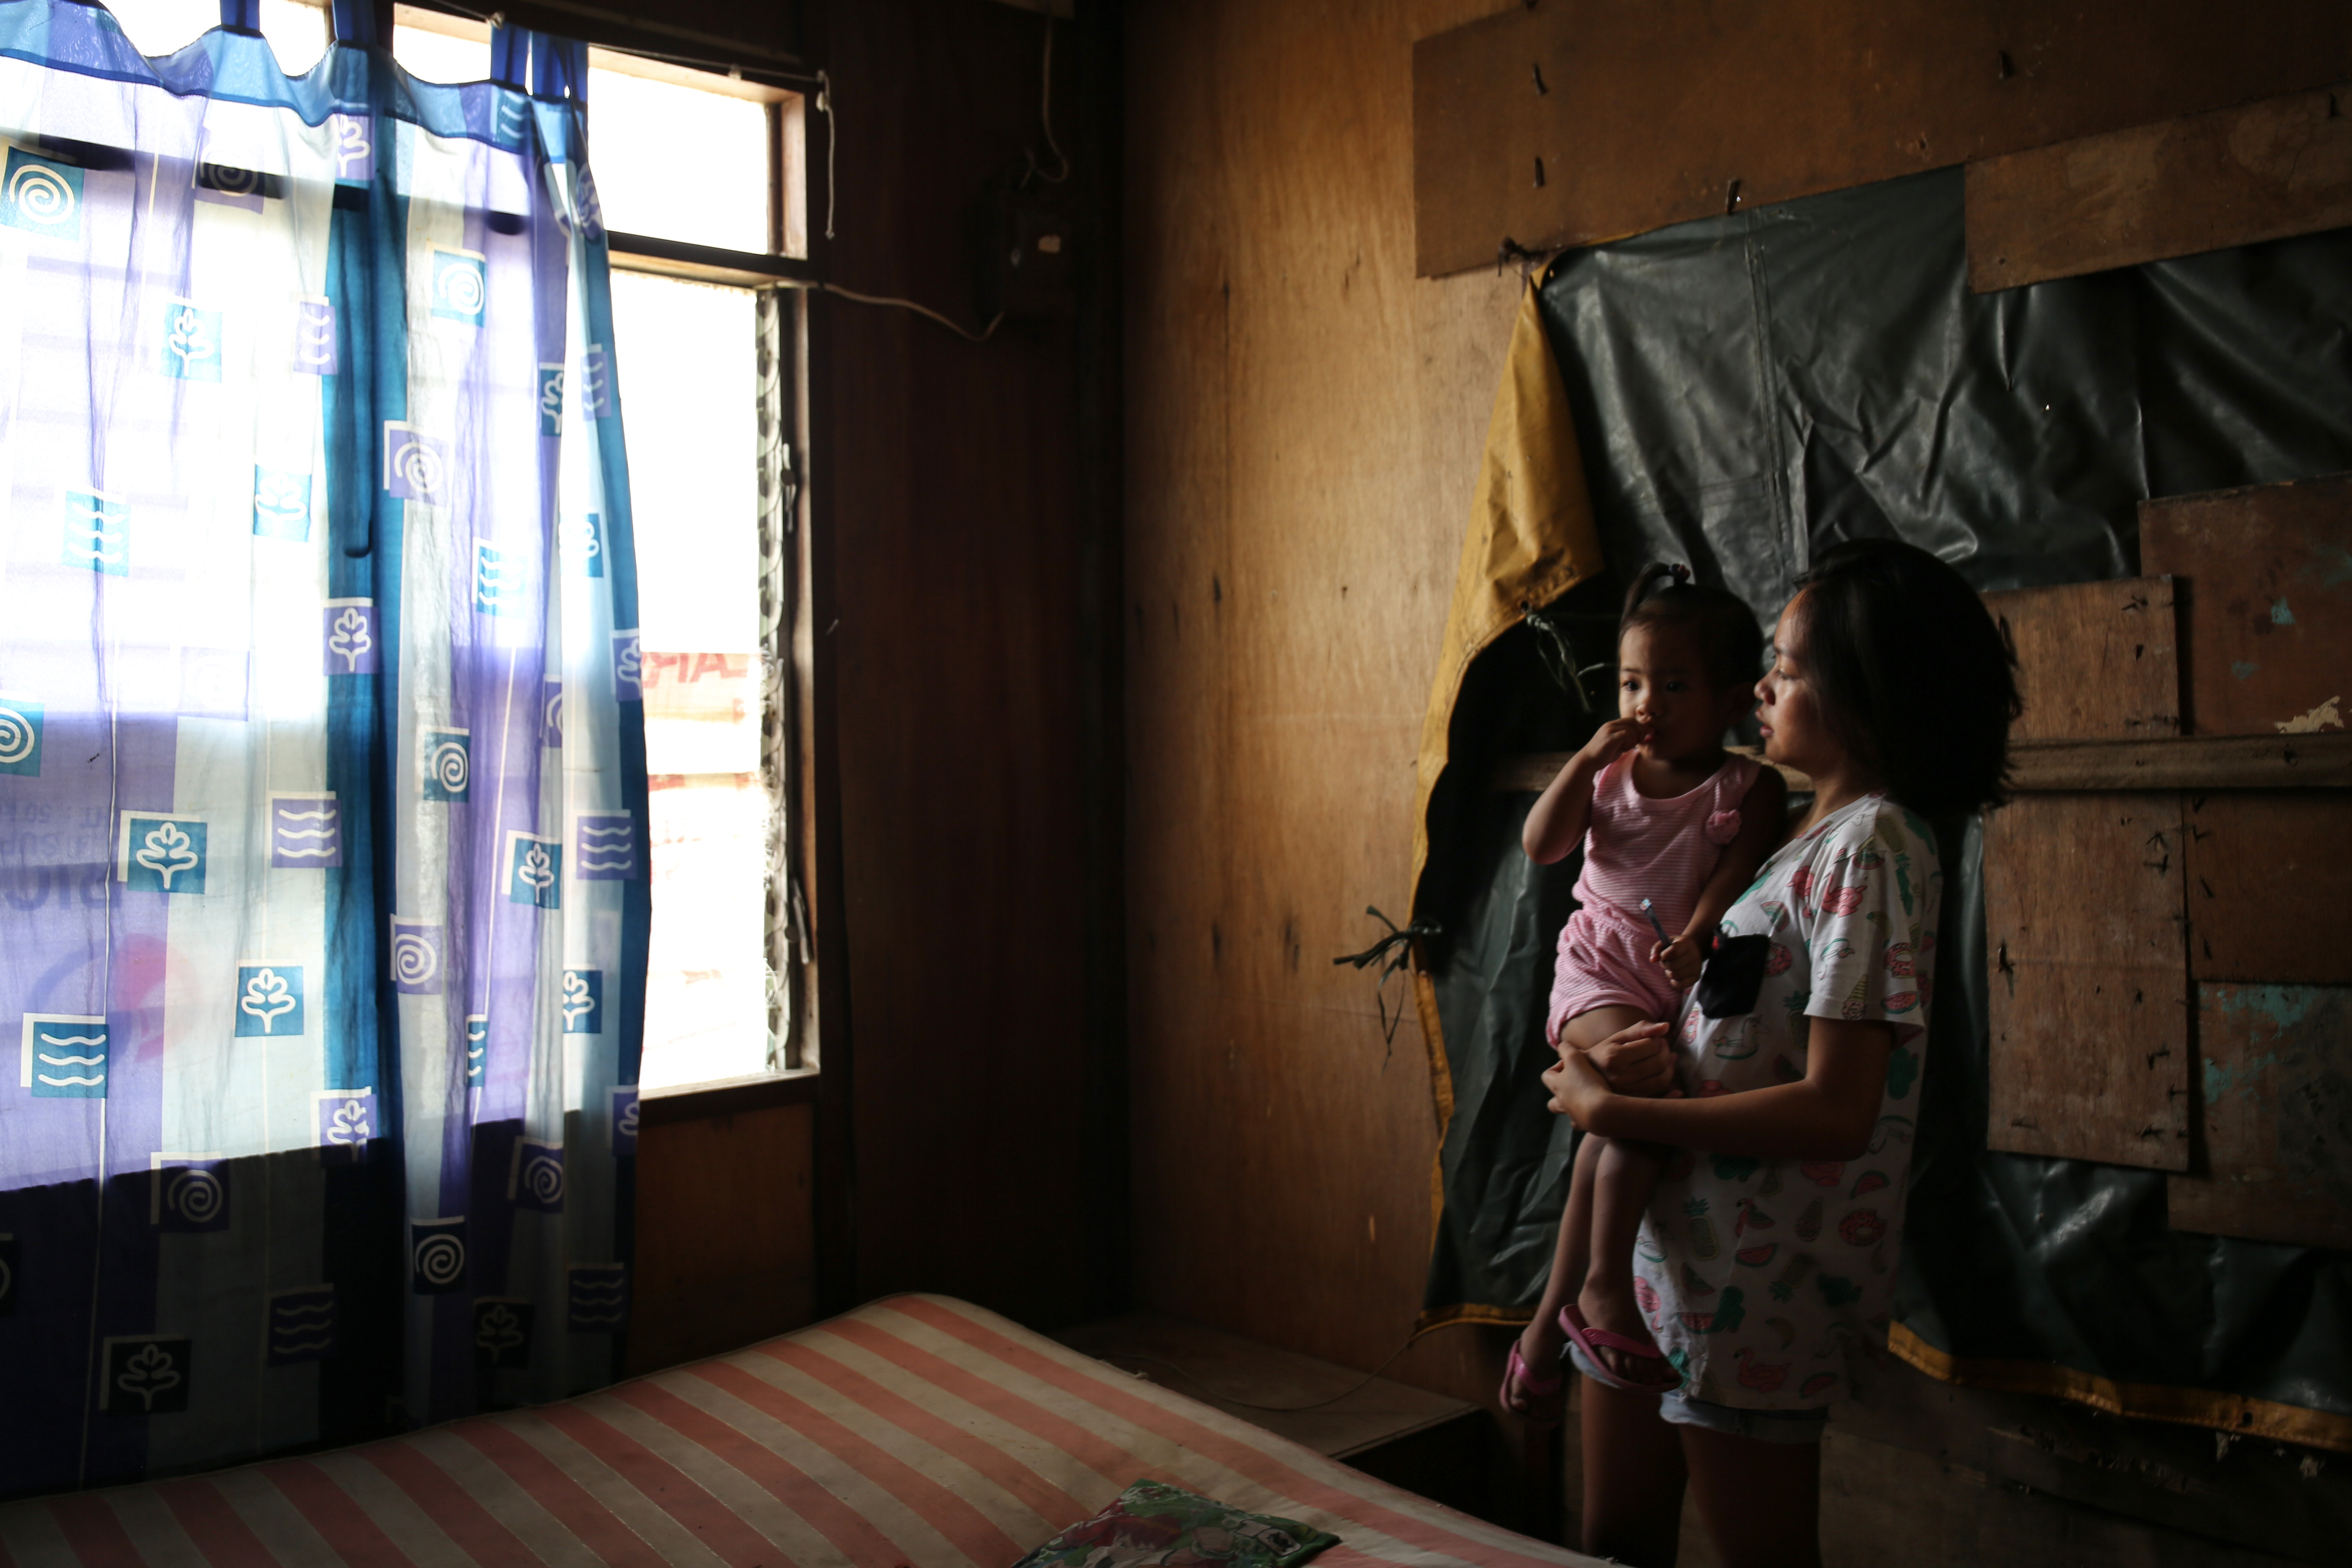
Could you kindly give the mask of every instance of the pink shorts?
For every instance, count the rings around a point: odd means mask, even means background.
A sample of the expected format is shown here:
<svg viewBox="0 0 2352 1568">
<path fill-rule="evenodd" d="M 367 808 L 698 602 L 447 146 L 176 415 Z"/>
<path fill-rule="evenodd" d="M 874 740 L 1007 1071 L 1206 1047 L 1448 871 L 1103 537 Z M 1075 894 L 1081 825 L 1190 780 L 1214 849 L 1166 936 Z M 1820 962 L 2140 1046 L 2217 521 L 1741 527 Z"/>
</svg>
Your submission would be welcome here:
<svg viewBox="0 0 2352 1568">
<path fill-rule="evenodd" d="M 1588 908 L 1577 910 L 1564 925 L 1558 942 L 1554 981 L 1547 1017 L 1547 1037 L 1557 1047 L 1563 1025 L 1580 1015 L 1605 1005 L 1622 1005 L 1635 1009 L 1650 1021 L 1672 1021 L 1678 1014 L 1682 1000 L 1661 967 L 1648 957 L 1656 942 L 1654 932 Z"/>
</svg>

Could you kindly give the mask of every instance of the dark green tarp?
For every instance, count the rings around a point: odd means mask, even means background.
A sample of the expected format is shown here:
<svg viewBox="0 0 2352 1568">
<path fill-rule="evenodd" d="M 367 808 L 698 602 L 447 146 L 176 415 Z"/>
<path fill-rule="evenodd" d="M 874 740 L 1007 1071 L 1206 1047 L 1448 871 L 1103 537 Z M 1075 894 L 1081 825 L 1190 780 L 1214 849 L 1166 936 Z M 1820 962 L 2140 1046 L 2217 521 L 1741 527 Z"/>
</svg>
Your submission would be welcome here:
<svg viewBox="0 0 2352 1568">
<path fill-rule="evenodd" d="M 2339 231 L 1982 296 L 1966 291 L 1961 174 L 1954 169 L 1688 225 L 1562 258 L 1540 299 L 1573 406 L 1595 514 L 1612 563 L 1684 560 L 1747 597 L 1769 626 L 1811 555 L 1840 539 L 1893 535 L 1932 548 L 1984 590 L 2131 575 L 2137 571 L 2139 500 L 2352 469 L 2352 231 Z M 1944 833 L 1948 900 L 1897 1317 L 1931 1355 L 2047 1365 L 2049 1392 L 2088 1377 L 2209 1393 L 2214 1414 L 2233 1395 L 2310 1409 L 2352 1443 L 2352 1256 L 2170 1231 L 2160 1173 L 1986 1151 L 1986 1023 L 1982 904 L 1976 824 Z M 1530 796 L 1488 787 L 1494 758 L 1574 745 L 1588 731 L 1521 629 L 1504 638 L 1472 668 L 1452 718 L 1452 763 L 1428 813 L 1432 851 L 1414 914 L 1444 928 L 1426 947 L 1455 1104 L 1440 1160 L 1444 1198 L 1423 1321 L 1524 1315 L 1539 1295 L 1562 1194 L 1568 1131 L 1543 1110 L 1541 1025 L 1556 932 L 1570 909 L 1574 866 L 1532 868 L 1517 847 Z M 1586 663 L 1614 657 L 1605 626 L 1570 620 Z M 1607 580 L 1576 590 L 1557 608 L 1608 614 Z"/>
</svg>

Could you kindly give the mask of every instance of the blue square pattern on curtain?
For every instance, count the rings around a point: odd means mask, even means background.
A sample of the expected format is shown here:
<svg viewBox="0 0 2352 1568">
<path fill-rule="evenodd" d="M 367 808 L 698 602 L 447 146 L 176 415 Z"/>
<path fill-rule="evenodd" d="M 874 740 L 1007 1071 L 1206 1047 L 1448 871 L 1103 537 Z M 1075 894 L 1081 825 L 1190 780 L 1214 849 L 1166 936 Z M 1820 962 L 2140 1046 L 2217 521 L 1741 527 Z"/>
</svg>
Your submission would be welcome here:
<svg viewBox="0 0 2352 1568">
<path fill-rule="evenodd" d="M 285 78 L 260 37 L 216 30 L 167 58 L 142 58 L 104 10 L 55 0 L 0 2 L 0 1029 L 17 1051 L 0 1094 L 0 1495 L 161 1474 L 579 1392 L 615 1375 L 627 1320 L 635 1113 L 648 913 L 646 800 L 631 518 L 612 342 L 608 262 L 574 99 L 412 81 L 381 52 L 341 44 L 302 79 Z"/>
</svg>

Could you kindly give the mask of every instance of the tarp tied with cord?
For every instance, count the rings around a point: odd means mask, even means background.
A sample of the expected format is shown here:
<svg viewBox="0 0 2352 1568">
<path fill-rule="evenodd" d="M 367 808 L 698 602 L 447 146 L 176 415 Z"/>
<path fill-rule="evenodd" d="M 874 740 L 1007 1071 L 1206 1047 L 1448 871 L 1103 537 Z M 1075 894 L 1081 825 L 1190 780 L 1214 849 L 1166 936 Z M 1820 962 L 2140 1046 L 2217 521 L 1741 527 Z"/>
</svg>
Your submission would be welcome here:
<svg viewBox="0 0 2352 1568">
<path fill-rule="evenodd" d="M 1533 868 L 1517 847 L 1531 793 L 1493 787 L 1499 760 L 1579 744 L 1592 722 L 1547 672 L 1521 603 L 1577 626 L 1583 662 L 1605 660 L 1606 585 L 1571 593 L 1600 562 L 1683 561 L 1745 597 L 1768 626 L 1810 560 L 1838 540 L 1897 536 L 1935 551 L 1982 590 L 2116 578 L 2137 570 L 2137 504 L 2142 500 L 2352 469 L 2352 230 L 2328 233 L 1981 296 L 1967 291 L 1961 173 L 1955 169 L 1702 221 L 1562 257 L 1521 311 L 1423 734 L 1413 920 L 1425 924 L 1416 983 L 1443 1133 L 1431 1271 L 1421 1324 L 1523 1321 L 1541 1292 L 1564 1189 L 1569 1131 L 1544 1109 L 1543 1005 L 1577 863 Z M 1985 965 L 1979 825 L 1939 825 L 1947 877 L 1946 932 L 1891 1350 L 1947 1381 L 2066 1397 L 2115 1411 L 2352 1450 L 2352 1258 L 2336 1252 L 2172 1231 L 2161 1173 L 1988 1152 Z M 1538 324 L 1552 353 L 1549 371 L 1531 364 Z"/>
</svg>

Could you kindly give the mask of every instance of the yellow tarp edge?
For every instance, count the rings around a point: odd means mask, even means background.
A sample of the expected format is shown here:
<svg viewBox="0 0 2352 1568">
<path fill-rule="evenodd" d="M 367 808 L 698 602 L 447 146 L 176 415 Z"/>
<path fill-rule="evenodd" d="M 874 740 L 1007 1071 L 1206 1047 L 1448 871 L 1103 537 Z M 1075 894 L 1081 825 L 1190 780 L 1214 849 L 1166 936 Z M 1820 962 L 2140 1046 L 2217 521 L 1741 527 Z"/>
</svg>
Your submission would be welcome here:
<svg viewBox="0 0 2352 1568">
<path fill-rule="evenodd" d="M 1446 767 L 1452 711 L 1472 661 L 1520 618 L 1523 605 L 1541 607 L 1602 570 L 1603 561 L 1566 390 L 1538 312 L 1538 281 L 1532 279 L 1523 293 L 1493 411 L 1418 756 L 1412 883 L 1416 902 L 1428 852 L 1427 814 L 1433 792 Z M 2112 1412 L 2352 1453 L 2352 1418 L 2216 1391 L 2116 1382 L 2055 1363 L 1959 1358 L 1940 1351 L 1898 1322 L 1890 1325 L 1889 1346 L 1894 1354 L 1930 1376 L 1957 1384 L 2058 1397 Z M 1453 1118 L 1454 1100 L 1435 994 L 1415 943 L 1414 999 L 1427 1047 L 1439 1145 Z M 1465 1303 L 1424 1310 L 1416 1320 L 1412 1337 L 1460 1323 L 1525 1324 L 1530 1310 Z M 1442 1171 L 1432 1160 L 1431 1247 L 1433 1252 L 1443 1205 Z"/>
</svg>

